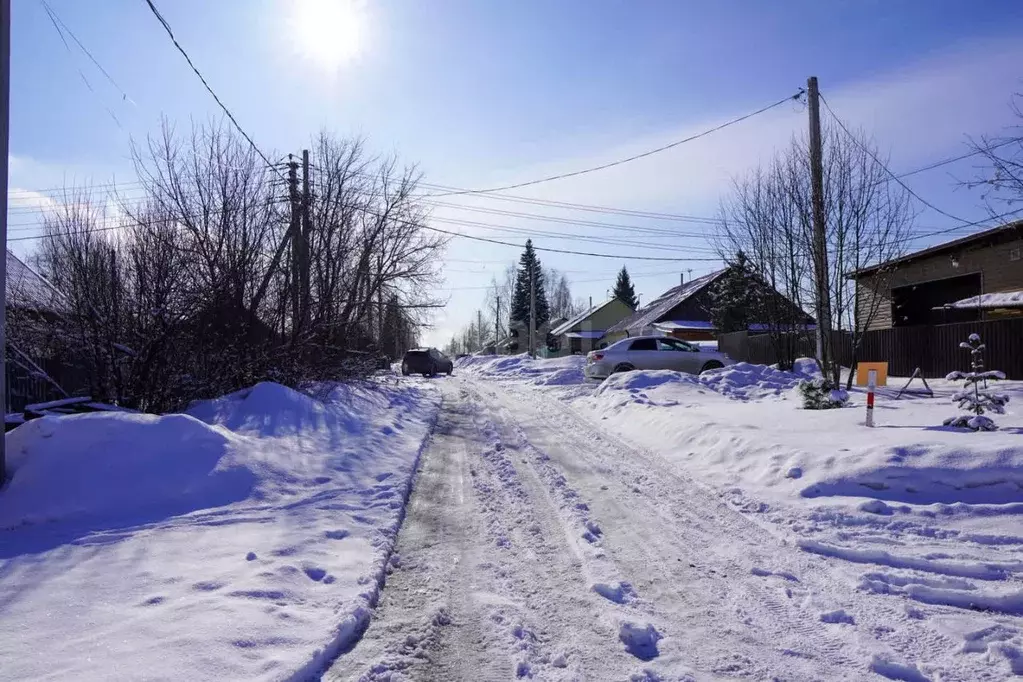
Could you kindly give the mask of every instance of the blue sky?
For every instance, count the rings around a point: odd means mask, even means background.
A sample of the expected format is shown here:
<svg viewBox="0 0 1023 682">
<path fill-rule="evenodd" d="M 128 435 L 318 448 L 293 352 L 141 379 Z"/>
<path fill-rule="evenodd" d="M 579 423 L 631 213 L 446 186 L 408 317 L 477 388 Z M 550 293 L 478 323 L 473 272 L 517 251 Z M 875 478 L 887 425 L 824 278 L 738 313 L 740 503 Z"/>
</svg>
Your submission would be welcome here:
<svg viewBox="0 0 1023 682">
<path fill-rule="evenodd" d="M 420 164 L 428 182 L 469 188 L 506 184 L 605 162 L 675 140 L 794 93 L 813 74 L 838 114 L 873 135 L 897 170 L 907 170 L 964 151 L 964 136 L 996 133 L 1010 122 L 1009 97 L 1023 86 L 1023 3 L 1010 0 L 898 0 L 655 2 L 598 1 L 398 0 L 358 3 L 358 54 L 329 67 L 302 49 L 291 0 L 163 0 L 157 3 L 185 47 L 238 119 L 266 151 L 297 151 L 319 129 L 366 136 L 374 149 Z M 142 0 L 49 0 L 50 5 L 130 97 L 127 102 L 75 45 L 67 51 L 38 0 L 13 0 L 11 130 L 12 237 L 31 236 L 33 190 L 88 180 L 130 182 L 129 142 L 157 129 L 162 115 L 183 126 L 219 113 Z M 516 195 L 644 210 L 713 216 L 732 176 L 754 166 L 807 125 L 802 106 L 786 105 L 757 118 L 657 156 L 589 175 L 517 190 Z M 438 344 L 475 314 L 491 275 L 518 257 L 517 250 L 455 239 L 449 247 L 444 271 L 450 302 L 426 340 Z M 986 216 L 980 198 L 956 182 L 973 174 L 974 160 L 911 177 L 911 186 L 936 205 L 971 220 Z M 568 272 L 576 295 L 601 300 L 623 260 L 541 254 L 544 262 Z M 679 270 L 692 268 L 694 276 L 715 268 L 715 263 L 698 260 L 681 264 L 628 262 L 645 301 L 678 282 Z M 435 215 L 576 235 L 627 236 L 620 233 L 437 207 Z M 451 198 L 452 203 L 657 227 L 679 227 L 678 223 L 617 219 L 472 196 Z M 629 255 L 663 255 L 661 251 L 537 237 L 537 245 Z M 693 259 L 711 256 L 706 238 L 682 237 L 656 243 L 690 247 Z M 953 222 L 928 210 L 917 219 L 920 228 L 947 228 Z M 520 242 L 523 236 L 494 229 L 457 228 L 476 234 Z M 688 235 L 710 231 L 699 223 L 681 227 Z M 20 252 L 31 248 L 31 240 L 11 243 Z"/>
</svg>

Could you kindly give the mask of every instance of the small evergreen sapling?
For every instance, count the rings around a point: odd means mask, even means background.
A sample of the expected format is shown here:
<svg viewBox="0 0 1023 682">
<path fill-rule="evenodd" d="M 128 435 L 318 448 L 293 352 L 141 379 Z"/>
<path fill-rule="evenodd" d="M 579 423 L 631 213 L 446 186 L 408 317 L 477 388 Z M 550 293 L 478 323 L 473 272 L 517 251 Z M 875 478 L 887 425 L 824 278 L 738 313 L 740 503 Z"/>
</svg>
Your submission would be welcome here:
<svg viewBox="0 0 1023 682">
<path fill-rule="evenodd" d="M 848 400 L 848 393 L 838 388 L 829 379 L 822 377 L 816 377 L 810 380 L 803 380 L 797 385 L 803 401 L 803 408 L 817 410 L 839 408 L 844 407 Z"/>
<path fill-rule="evenodd" d="M 973 333 L 967 342 L 961 342 L 959 346 L 970 351 L 972 359 L 970 372 L 953 371 L 945 377 L 950 381 L 964 380 L 964 388 L 953 395 L 952 400 L 958 403 L 959 408 L 966 410 L 970 413 L 949 418 L 944 421 L 944 425 L 970 429 L 974 431 L 993 431 L 998 428 L 989 417 L 984 416 L 984 412 L 1004 413 L 1004 406 L 1009 400 L 1009 395 L 997 393 L 987 387 L 987 381 L 1005 380 L 1005 375 L 1002 371 L 984 369 L 983 354 L 985 347 L 978 334 Z"/>
</svg>

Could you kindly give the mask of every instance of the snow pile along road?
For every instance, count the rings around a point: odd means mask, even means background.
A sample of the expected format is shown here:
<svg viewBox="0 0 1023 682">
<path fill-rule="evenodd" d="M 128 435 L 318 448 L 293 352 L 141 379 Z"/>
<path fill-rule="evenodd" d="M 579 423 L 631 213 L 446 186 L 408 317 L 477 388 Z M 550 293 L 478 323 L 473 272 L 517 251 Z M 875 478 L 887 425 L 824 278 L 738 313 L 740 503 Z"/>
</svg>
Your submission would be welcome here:
<svg viewBox="0 0 1023 682">
<path fill-rule="evenodd" d="M 11 679 L 289 680 L 312 677 L 361 631 L 376 600 L 420 452 L 439 408 L 439 393 L 421 382 L 398 385 L 369 382 L 322 389 L 323 402 L 275 384 L 265 384 L 195 406 L 185 415 L 91 414 L 33 420 L 7 435 L 9 482 L 0 492 L 0 676 Z"/>
<path fill-rule="evenodd" d="M 537 385 L 558 386 L 581 384 L 586 381 L 582 371 L 586 358 L 582 355 L 575 355 L 558 358 L 544 359 L 532 359 L 526 354 L 511 356 L 469 356 L 458 361 L 457 366 L 460 370 L 479 377 L 483 377 L 493 380 L 505 380 L 526 381 Z"/>
</svg>

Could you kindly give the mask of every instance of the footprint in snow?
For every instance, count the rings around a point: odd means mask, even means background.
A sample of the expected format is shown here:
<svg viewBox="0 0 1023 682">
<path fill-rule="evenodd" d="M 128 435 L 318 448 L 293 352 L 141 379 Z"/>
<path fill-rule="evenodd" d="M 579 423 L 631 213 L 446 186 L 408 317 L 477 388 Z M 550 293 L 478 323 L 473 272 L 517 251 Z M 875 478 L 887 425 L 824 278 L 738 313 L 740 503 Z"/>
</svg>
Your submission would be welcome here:
<svg viewBox="0 0 1023 682">
<path fill-rule="evenodd" d="M 339 530 L 334 530 L 326 531 L 324 534 L 326 538 L 334 540 L 341 540 L 349 536 L 350 532 L 344 529 Z"/>
<path fill-rule="evenodd" d="M 637 596 L 635 591 L 631 584 L 627 582 L 620 582 L 611 584 L 599 583 L 595 583 L 592 587 L 593 591 L 608 600 L 618 604 L 625 604 L 635 600 Z"/>
<path fill-rule="evenodd" d="M 223 583 L 212 581 L 200 581 L 192 584 L 192 589 L 198 591 L 215 591 L 223 587 Z"/>
<path fill-rule="evenodd" d="M 326 570 L 316 567 L 305 567 L 303 570 L 307 576 L 312 580 L 318 582 L 323 580 L 326 576 Z"/>
<path fill-rule="evenodd" d="M 633 623 L 625 622 L 620 625 L 619 638 L 628 652 L 640 660 L 649 661 L 660 655 L 657 647 L 657 642 L 663 637 L 650 623 L 643 627 Z"/>
</svg>

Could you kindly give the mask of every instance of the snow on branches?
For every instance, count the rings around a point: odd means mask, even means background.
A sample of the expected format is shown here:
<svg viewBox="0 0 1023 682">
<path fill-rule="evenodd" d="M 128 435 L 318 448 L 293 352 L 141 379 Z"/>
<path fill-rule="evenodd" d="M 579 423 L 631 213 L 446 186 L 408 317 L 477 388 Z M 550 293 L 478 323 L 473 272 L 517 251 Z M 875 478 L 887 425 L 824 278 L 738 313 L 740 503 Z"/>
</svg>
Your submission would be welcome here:
<svg viewBox="0 0 1023 682">
<path fill-rule="evenodd" d="M 964 388 L 953 395 L 952 400 L 957 403 L 960 409 L 967 410 L 969 414 L 960 415 L 944 420 L 944 425 L 980 431 L 993 431 L 998 428 L 991 419 L 983 414 L 987 412 L 1004 414 L 1004 406 L 1010 400 L 1008 395 L 996 392 L 988 388 L 988 381 L 1004 380 L 1007 376 L 1001 371 L 984 369 L 983 354 L 985 347 L 977 333 L 970 334 L 969 341 L 959 343 L 960 347 L 971 351 L 971 372 L 954 371 L 945 376 L 948 381 L 964 381 Z"/>
<path fill-rule="evenodd" d="M 799 392 L 802 397 L 804 409 L 830 409 L 844 407 L 848 400 L 848 393 L 840 389 L 829 380 L 823 377 L 816 377 L 810 380 L 804 380 L 799 383 L 798 388 Z"/>
</svg>

